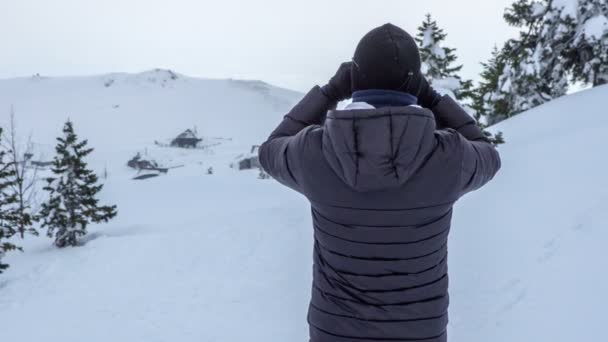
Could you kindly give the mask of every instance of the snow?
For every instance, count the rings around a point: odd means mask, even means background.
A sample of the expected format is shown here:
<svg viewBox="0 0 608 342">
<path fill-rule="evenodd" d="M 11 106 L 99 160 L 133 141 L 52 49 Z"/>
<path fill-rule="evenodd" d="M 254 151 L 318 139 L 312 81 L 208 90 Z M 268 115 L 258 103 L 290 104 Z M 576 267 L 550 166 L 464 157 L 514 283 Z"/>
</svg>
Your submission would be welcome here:
<svg viewBox="0 0 608 342">
<path fill-rule="evenodd" d="M 422 74 L 426 74 L 430 68 L 428 64 L 429 63 L 422 62 L 421 65 L 421 72 Z"/>
<path fill-rule="evenodd" d="M 0 109 L 15 104 L 21 132 L 32 131 L 38 146 L 51 146 L 68 114 L 74 122 L 76 132 L 98 149 L 90 155 L 91 166 L 109 168 L 101 202 L 118 204 L 118 218 L 105 225 L 93 225 L 83 247 L 58 250 L 47 237 L 23 240 L 24 253 L 12 252 L 5 259 L 12 267 L 0 277 L 0 317 L 3 340 L 33 342 L 46 340 L 68 342 L 147 341 L 307 341 L 306 311 L 310 294 L 312 239 L 310 212 L 305 198 L 271 180 L 258 180 L 256 170 L 239 172 L 228 167 L 237 155 L 250 152 L 251 145 L 260 142 L 301 94 L 254 82 L 191 79 L 181 75 L 175 80 L 162 75 L 151 83 L 148 76 L 119 75 L 110 87 L 103 86 L 107 77 L 0 80 Z M 600 87 L 564 97 L 500 123 L 491 129 L 503 131 L 508 143 L 500 147 L 504 167 L 495 180 L 485 188 L 466 197 L 456 207 L 450 244 L 451 300 L 449 334 L 452 341 L 486 342 L 541 341 L 565 342 L 598 340 L 605 332 L 604 306 L 608 305 L 608 277 L 602 272 L 608 265 L 603 249 L 608 239 L 608 179 L 604 174 L 608 163 L 603 156 L 608 119 L 600 105 L 608 94 L 608 87 Z M 202 135 L 234 138 L 207 150 L 162 148 L 153 144 L 154 138 L 171 137 L 195 124 Z M 124 165 L 138 151 L 145 151 L 166 163 L 185 165 L 165 175 L 143 181 L 131 181 L 135 172 Z M 205 175 L 211 165 L 215 174 Z M 0 111 L 1 120 L 9 116 Z"/>
<path fill-rule="evenodd" d="M 504 83 L 500 89 L 503 92 L 509 92 L 511 89 L 512 84 L 511 83 L 511 78 L 507 78 L 507 79 Z"/>
<path fill-rule="evenodd" d="M 603 38 L 608 36 L 608 18 L 603 15 L 598 15 L 593 17 L 586 21 L 583 27 L 583 32 L 587 37 L 592 38 L 599 40 Z"/>
<path fill-rule="evenodd" d="M 423 33 L 422 41 L 421 44 L 421 48 L 428 48 L 431 54 L 437 56 L 437 58 L 442 59 L 446 57 L 445 51 L 435 40 L 433 37 L 434 30 L 434 26 L 429 26 Z"/>
<path fill-rule="evenodd" d="M 424 48 L 431 46 L 435 44 L 435 42 L 433 38 L 433 29 L 434 28 L 430 27 L 426 29 L 423 34 L 423 38 L 421 43 L 421 47 Z"/>
<path fill-rule="evenodd" d="M 569 18 L 578 19 L 578 12 L 579 4 L 578 0 L 552 0 L 552 6 L 558 9 L 562 9 L 560 14 L 562 18 L 571 17 Z"/>
<path fill-rule="evenodd" d="M 492 129 L 504 132 L 508 144 L 501 146 L 503 169 L 496 179 L 483 190 L 471 195 L 458 205 L 451 239 L 452 338 L 457 341 L 597 341 L 604 333 L 605 317 L 603 311 L 608 302 L 608 277 L 601 271 L 608 266 L 603 247 L 608 239 L 605 223 L 608 218 L 608 180 L 603 175 L 607 162 L 603 155 L 603 133 L 608 126 L 608 120 L 602 113 L 602 98 L 608 95 L 606 86 L 563 97 L 503 122 Z M 572 122 L 571 113 L 576 113 L 576 123 Z"/>
<path fill-rule="evenodd" d="M 461 80 L 455 77 L 448 77 L 440 79 L 432 79 L 432 85 L 435 90 L 442 95 L 448 95 L 455 98 L 454 92 L 461 88 Z"/>
<path fill-rule="evenodd" d="M 532 56 L 528 57 L 520 62 L 520 68 L 523 72 L 524 75 L 535 75 L 540 68 L 541 54 L 541 49 L 535 49 L 533 52 Z"/>
<path fill-rule="evenodd" d="M 544 3 L 539 2 L 536 2 L 532 3 L 532 16 L 535 17 L 539 16 L 545 13 L 545 12 L 547 8 Z"/>
<path fill-rule="evenodd" d="M 432 85 L 436 85 L 439 87 L 451 90 L 456 90 L 460 88 L 461 86 L 461 80 L 455 77 L 446 77 L 446 78 L 435 80 L 433 80 L 434 84 Z"/>
<path fill-rule="evenodd" d="M 198 139 L 198 138 L 194 132 L 192 130 L 188 129 L 187 130 L 177 136 L 176 138 L 185 139 Z"/>
<path fill-rule="evenodd" d="M 446 57 L 446 53 L 444 49 L 445 48 L 443 48 L 437 44 L 436 44 L 432 46 L 431 51 L 432 55 L 437 56 L 435 57 L 439 59 L 443 59 Z"/>
</svg>

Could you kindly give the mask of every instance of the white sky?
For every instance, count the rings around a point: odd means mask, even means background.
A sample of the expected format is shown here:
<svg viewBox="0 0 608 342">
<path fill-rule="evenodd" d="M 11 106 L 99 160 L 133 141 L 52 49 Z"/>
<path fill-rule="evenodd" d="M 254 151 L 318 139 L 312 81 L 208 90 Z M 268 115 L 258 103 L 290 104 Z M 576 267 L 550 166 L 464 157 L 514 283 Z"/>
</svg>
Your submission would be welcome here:
<svg viewBox="0 0 608 342">
<path fill-rule="evenodd" d="M 340 63 L 351 58 L 358 41 L 369 30 L 387 22 L 399 25 L 414 35 L 426 12 L 431 13 L 448 34 L 448 44 L 457 48 L 461 63 L 465 65 L 463 76 L 475 79 L 480 69 L 479 62 L 487 60 L 495 43 L 500 44 L 515 33 L 502 19 L 503 10 L 514 0 L 302 0 L 298 1 L 276 0 L 258 1 L 244 0 L 0 0 L 0 78 L 27 76 L 37 73 L 48 76 L 69 75 L 86 75 L 113 72 L 138 72 L 158 67 L 172 69 L 180 73 L 197 77 L 259 79 L 278 85 L 304 91 L 316 83 L 324 83 L 334 72 Z"/>
</svg>

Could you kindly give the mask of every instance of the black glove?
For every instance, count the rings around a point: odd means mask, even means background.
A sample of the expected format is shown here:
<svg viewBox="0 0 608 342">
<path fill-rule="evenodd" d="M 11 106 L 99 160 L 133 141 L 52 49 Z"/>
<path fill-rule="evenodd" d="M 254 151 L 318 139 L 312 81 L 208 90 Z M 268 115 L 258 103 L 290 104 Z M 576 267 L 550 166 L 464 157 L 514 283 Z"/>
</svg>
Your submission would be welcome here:
<svg viewBox="0 0 608 342">
<path fill-rule="evenodd" d="M 429 109 L 433 109 L 440 101 L 442 97 L 439 93 L 436 92 L 428 82 L 424 76 L 421 76 L 420 81 L 418 96 L 418 104 L 425 108 Z"/>
<path fill-rule="evenodd" d="M 352 62 L 344 62 L 339 68 L 335 75 L 330 79 L 329 83 L 322 87 L 321 86 L 321 90 L 326 97 L 331 101 L 339 102 L 347 99 L 352 96 L 352 87 L 351 76 Z"/>
</svg>

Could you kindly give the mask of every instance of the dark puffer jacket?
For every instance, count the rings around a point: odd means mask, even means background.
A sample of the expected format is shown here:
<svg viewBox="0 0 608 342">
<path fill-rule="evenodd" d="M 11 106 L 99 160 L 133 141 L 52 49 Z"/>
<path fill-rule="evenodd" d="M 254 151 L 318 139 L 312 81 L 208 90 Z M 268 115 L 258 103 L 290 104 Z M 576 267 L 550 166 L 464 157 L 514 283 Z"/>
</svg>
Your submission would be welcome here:
<svg viewBox="0 0 608 342">
<path fill-rule="evenodd" d="M 316 86 L 286 117 L 260 149 L 260 161 L 265 170 L 281 183 L 305 195 L 310 200 L 314 226 L 314 281 L 309 311 L 310 339 L 315 342 L 364 341 L 447 341 L 448 304 L 447 243 L 453 204 L 463 195 L 482 186 L 492 178 L 500 167 L 499 155 L 493 146 L 487 142 L 475 123 L 454 100 L 445 96 L 432 111 L 413 106 L 360 110 L 328 111 L 332 105 Z M 437 124 L 446 129 L 437 130 Z"/>
</svg>

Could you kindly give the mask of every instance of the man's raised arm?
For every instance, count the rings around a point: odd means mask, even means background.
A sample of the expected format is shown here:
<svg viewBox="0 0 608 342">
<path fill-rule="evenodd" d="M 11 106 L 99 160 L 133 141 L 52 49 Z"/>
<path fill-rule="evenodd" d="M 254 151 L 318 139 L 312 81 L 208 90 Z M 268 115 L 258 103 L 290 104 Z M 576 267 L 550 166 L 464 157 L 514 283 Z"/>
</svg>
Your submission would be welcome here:
<svg viewBox="0 0 608 342">
<path fill-rule="evenodd" d="M 419 97 L 419 103 L 424 107 L 432 110 L 439 128 L 448 129 L 440 134 L 446 143 L 450 144 L 456 151 L 461 151 L 462 155 L 460 186 L 463 194 L 480 188 L 493 178 L 500 168 L 501 162 L 498 152 L 483 133 L 473 118 L 453 99 L 449 96 L 440 96 L 422 77 L 422 87 Z"/>
<path fill-rule="evenodd" d="M 447 95 L 442 97 L 432 110 L 440 126 L 453 130 L 452 135 L 456 134 L 458 136 L 452 138 L 457 141 L 458 148 L 462 149 L 461 184 L 462 194 L 479 189 L 493 178 L 500 168 L 501 164 L 499 153 L 483 133 L 474 120 L 457 102 Z"/>
<path fill-rule="evenodd" d="M 298 191 L 298 183 L 302 170 L 299 155 L 305 141 L 306 132 L 305 128 L 322 124 L 328 111 L 336 106 L 337 102 L 348 98 L 351 94 L 350 74 L 351 70 L 351 63 L 343 63 L 336 74 L 324 87 L 314 86 L 297 105 L 284 117 L 282 121 L 259 150 L 259 158 L 263 169 L 279 182 L 293 189 Z"/>
</svg>

